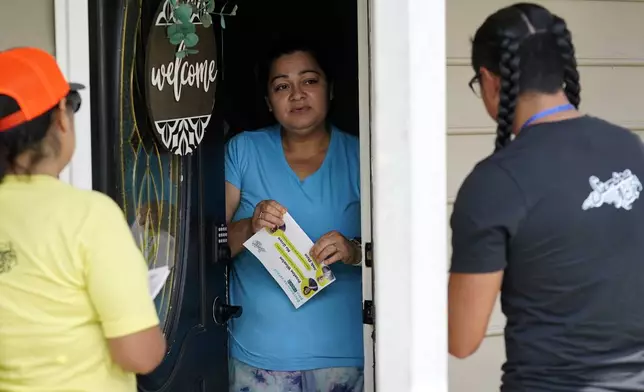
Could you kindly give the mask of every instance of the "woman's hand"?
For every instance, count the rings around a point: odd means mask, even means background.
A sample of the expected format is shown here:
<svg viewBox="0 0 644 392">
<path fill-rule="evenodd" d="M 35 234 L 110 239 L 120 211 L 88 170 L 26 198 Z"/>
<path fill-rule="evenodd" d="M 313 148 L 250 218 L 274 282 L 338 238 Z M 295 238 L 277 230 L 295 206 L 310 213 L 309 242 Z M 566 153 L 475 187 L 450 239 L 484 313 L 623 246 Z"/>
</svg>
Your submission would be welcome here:
<svg viewBox="0 0 644 392">
<path fill-rule="evenodd" d="M 251 225 L 253 234 L 265 228 L 273 229 L 274 230 L 283 225 L 284 225 L 283 217 L 286 212 L 286 209 L 274 200 L 264 200 L 257 204 L 251 220 Z"/>
<path fill-rule="evenodd" d="M 361 250 L 337 231 L 332 231 L 320 237 L 311 249 L 309 254 L 319 263 L 323 265 L 330 265 L 339 261 L 346 263 L 344 264 L 355 265 L 361 261 Z"/>
</svg>

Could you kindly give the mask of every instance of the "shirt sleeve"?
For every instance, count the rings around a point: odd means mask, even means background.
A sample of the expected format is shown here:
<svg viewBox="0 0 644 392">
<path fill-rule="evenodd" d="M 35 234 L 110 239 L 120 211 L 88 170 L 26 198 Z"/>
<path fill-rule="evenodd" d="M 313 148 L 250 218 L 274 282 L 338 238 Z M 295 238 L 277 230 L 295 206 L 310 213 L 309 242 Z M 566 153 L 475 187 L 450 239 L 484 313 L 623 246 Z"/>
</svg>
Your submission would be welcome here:
<svg viewBox="0 0 644 392">
<path fill-rule="evenodd" d="M 452 240 L 452 250 L 451 273 L 487 273 L 500 271 L 505 269 L 507 265 L 507 251 L 509 242 L 516 233 L 519 224 L 526 214 L 525 199 L 514 179 L 496 163 L 488 161 L 483 161 L 477 165 L 465 180 L 458 193 L 451 218 Z"/>
<path fill-rule="evenodd" d="M 96 311 L 106 338 L 114 338 L 129 335 L 159 325 L 159 319 L 149 289 L 147 264 L 135 241 L 127 224 L 122 211 L 114 201 L 103 195 L 98 194 L 80 237 L 85 265 L 86 284 L 89 297 Z"/>
<path fill-rule="evenodd" d="M 243 174 L 247 166 L 247 162 L 245 158 L 247 146 L 246 147 L 247 139 L 245 133 L 241 133 L 229 140 L 226 146 L 225 153 L 225 180 L 240 190 L 242 189 L 242 182 Z"/>
</svg>

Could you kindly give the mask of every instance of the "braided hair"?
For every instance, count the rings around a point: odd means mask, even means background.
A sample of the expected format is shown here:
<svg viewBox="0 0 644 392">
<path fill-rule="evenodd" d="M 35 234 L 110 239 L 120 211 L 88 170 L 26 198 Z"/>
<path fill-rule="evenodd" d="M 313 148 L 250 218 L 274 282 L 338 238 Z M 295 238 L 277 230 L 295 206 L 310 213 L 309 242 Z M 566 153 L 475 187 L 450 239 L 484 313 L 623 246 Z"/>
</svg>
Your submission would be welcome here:
<svg viewBox="0 0 644 392">
<path fill-rule="evenodd" d="M 554 22 L 551 31 L 556 39 L 557 45 L 560 50 L 564 65 L 564 90 L 569 101 L 575 108 L 579 108 L 580 100 L 580 93 L 579 74 L 577 68 L 577 63 L 575 55 L 575 49 L 572 41 L 571 34 L 566 25 L 565 21 L 556 15 L 553 15 Z"/>
<path fill-rule="evenodd" d="M 478 76 L 482 67 L 499 76 L 500 80 L 499 104 L 497 118 L 497 135 L 495 143 L 495 151 L 499 151 L 510 143 L 514 125 L 516 105 L 520 94 L 528 92 L 547 94 L 553 94 L 563 89 L 570 103 L 578 109 L 580 102 L 580 87 L 574 48 L 570 33 L 564 20 L 538 4 L 520 3 L 502 9 L 491 15 L 477 31 L 472 46 L 472 66 Z"/>
<path fill-rule="evenodd" d="M 519 48 L 520 44 L 519 40 L 512 36 L 506 35 L 502 40 L 500 45 L 502 52 L 499 65 L 499 71 L 501 78 L 501 84 L 499 106 L 497 118 L 497 135 L 495 143 L 495 152 L 509 144 L 512 132 L 515 114 L 515 110 L 518 96 L 520 91 L 519 85 L 520 75 L 520 63 Z"/>
</svg>

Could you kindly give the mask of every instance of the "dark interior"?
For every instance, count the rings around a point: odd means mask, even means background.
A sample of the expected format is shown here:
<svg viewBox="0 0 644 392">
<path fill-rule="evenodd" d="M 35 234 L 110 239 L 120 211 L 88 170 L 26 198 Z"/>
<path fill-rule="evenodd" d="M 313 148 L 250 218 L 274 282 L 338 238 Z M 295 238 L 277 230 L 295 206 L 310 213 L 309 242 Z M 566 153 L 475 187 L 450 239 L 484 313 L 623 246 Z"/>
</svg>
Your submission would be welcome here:
<svg viewBox="0 0 644 392">
<path fill-rule="evenodd" d="M 255 68 L 265 48 L 269 47 L 272 41 L 284 36 L 305 37 L 324 45 L 324 49 L 328 54 L 335 81 L 331 118 L 335 125 L 349 133 L 358 134 L 358 92 L 357 19 L 357 2 L 342 0 L 283 0 L 277 1 L 255 0 L 240 0 L 227 5 L 224 1 L 217 2 L 217 11 L 229 12 L 237 4 L 237 16 L 225 17 L 225 29 L 220 28 L 219 18 L 214 17 L 220 54 L 219 63 L 220 76 L 215 107 L 216 117 L 225 119 L 230 127 L 229 136 L 245 130 L 255 129 L 274 123 L 264 101 L 265 86 L 259 86 L 255 76 Z"/>
</svg>

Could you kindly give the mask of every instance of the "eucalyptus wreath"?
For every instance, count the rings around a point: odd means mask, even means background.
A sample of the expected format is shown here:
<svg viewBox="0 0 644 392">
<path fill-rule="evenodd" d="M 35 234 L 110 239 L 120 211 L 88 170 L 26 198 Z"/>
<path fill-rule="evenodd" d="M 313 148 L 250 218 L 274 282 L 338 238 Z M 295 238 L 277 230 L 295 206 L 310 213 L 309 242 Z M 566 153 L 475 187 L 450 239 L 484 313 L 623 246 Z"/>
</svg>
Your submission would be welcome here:
<svg viewBox="0 0 644 392">
<path fill-rule="evenodd" d="M 176 58 L 183 58 L 191 54 L 197 54 L 198 50 L 195 48 L 199 41 L 199 37 L 196 33 L 196 27 L 193 21 L 193 16 L 197 15 L 204 27 L 209 28 L 212 24 L 212 18 L 211 14 L 215 9 L 215 0 L 169 0 L 172 10 L 171 24 L 167 28 L 167 35 L 170 43 L 178 48 L 176 54 Z"/>
</svg>

